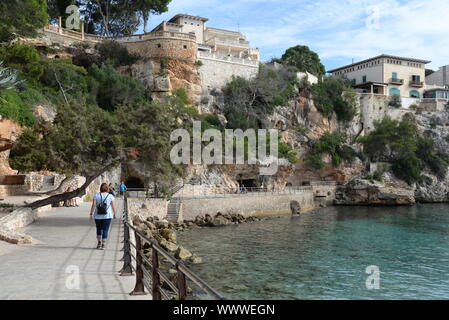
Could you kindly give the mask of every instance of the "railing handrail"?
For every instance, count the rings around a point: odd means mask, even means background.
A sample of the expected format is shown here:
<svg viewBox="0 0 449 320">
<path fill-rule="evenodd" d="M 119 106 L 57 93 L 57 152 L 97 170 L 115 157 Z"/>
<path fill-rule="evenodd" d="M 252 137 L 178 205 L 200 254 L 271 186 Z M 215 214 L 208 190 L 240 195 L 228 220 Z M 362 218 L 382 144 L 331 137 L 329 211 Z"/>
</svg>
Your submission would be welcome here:
<svg viewBox="0 0 449 320">
<path fill-rule="evenodd" d="M 239 197 L 244 197 L 257 196 L 261 194 L 281 195 L 294 194 L 300 194 L 309 191 L 311 191 L 313 186 L 326 185 L 332 186 L 337 184 L 334 182 L 319 182 L 304 186 L 299 186 L 285 187 L 282 189 L 274 189 L 263 187 L 246 187 L 242 190 L 239 188 L 229 188 L 226 190 L 216 190 L 214 186 L 205 187 L 203 186 L 201 190 L 196 190 L 195 185 L 189 185 L 194 188 L 190 189 L 192 190 L 182 188 L 175 193 L 173 193 L 173 198 L 216 198 Z M 128 188 L 127 192 L 134 192 L 136 196 L 131 198 L 150 198 L 163 199 L 166 197 L 158 196 L 152 196 L 148 189 L 132 189 Z"/>
<path fill-rule="evenodd" d="M 113 36 L 109 37 L 105 36 L 100 36 L 96 35 L 73 30 L 51 25 L 44 26 L 44 31 L 48 31 L 56 33 L 60 32 L 64 35 L 73 37 L 81 40 L 85 39 L 98 41 L 111 40 L 115 40 L 119 42 L 128 42 L 141 41 L 149 39 L 162 38 L 175 38 L 196 41 L 196 36 L 192 34 L 180 32 L 168 31 L 158 31 L 145 33 L 141 34 L 137 34 L 126 36 Z"/>
<path fill-rule="evenodd" d="M 172 282 L 168 281 L 167 277 L 159 270 L 158 254 L 162 255 L 167 261 L 177 269 L 178 273 L 178 291 L 179 299 L 186 299 L 186 277 L 194 283 L 207 294 L 217 300 L 225 300 L 224 296 L 214 289 L 192 271 L 180 260 L 173 257 L 155 241 L 149 238 L 131 224 L 128 220 L 128 206 L 126 192 L 124 198 L 124 210 L 122 220 L 124 226 L 125 236 L 125 246 L 124 248 L 125 254 L 124 258 L 125 264 L 122 270 L 125 270 L 127 262 L 128 264 L 131 256 L 136 262 L 136 287 L 131 294 L 143 294 L 144 278 L 145 273 L 149 274 L 143 267 L 142 259 L 153 268 L 152 278 L 153 290 L 153 299 L 157 300 L 161 298 L 160 276 L 162 273 L 162 278 L 166 281 L 171 288 L 176 287 Z M 149 244 L 152 251 L 152 264 L 148 260 L 143 254 L 141 244 L 142 240 Z M 136 238 L 136 257 L 132 256 L 130 248 L 131 244 L 129 238 L 129 230 L 133 231 Z"/>
</svg>

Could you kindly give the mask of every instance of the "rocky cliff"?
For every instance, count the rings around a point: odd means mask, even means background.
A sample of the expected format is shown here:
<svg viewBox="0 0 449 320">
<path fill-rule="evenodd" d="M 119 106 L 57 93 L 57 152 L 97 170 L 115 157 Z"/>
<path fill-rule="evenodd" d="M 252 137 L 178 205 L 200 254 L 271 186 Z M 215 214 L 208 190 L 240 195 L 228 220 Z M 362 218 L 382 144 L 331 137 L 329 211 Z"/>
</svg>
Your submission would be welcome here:
<svg viewBox="0 0 449 320">
<path fill-rule="evenodd" d="M 13 147 L 14 143 L 19 136 L 22 130 L 19 125 L 14 122 L 4 118 L 0 114 L 0 175 L 13 175 L 17 173 L 15 170 L 11 169 L 9 162 L 9 157 L 10 149 Z"/>
</svg>

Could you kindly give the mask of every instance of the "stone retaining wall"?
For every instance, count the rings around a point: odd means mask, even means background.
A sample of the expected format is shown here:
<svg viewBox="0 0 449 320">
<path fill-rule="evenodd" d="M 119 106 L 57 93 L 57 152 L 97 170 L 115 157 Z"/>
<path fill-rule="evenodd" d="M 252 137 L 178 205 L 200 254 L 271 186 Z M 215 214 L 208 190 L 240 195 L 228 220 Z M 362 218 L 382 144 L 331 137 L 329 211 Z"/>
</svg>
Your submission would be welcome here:
<svg viewBox="0 0 449 320">
<path fill-rule="evenodd" d="M 128 198 L 128 210 L 131 215 L 138 215 L 141 217 L 152 217 L 156 216 L 161 220 L 166 218 L 167 214 L 167 208 L 169 201 L 162 199 L 148 199 Z"/>
<path fill-rule="evenodd" d="M 32 238 L 27 235 L 17 231 L 17 230 L 26 226 L 32 223 L 37 220 L 40 213 L 51 209 L 50 205 L 33 210 L 29 208 L 19 208 L 15 210 L 6 216 L 0 218 L 0 240 L 15 244 L 28 244 L 32 242 Z"/>
<path fill-rule="evenodd" d="M 291 201 L 297 201 L 301 207 L 301 212 L 312 210 L 314 207 L 314 196 L 312 192 L 305 192 L 300 194 L 272 195 L 268 196 L 260 195 L 247 195 L 231 196 L 224 198 L 183 199 L 181 209 L 180 220 L 194 220 L 196 216 L 204 216 L 207 214 L 214 216 L 219 212 L 224 214 L 229 213 L 236 213 L 241 214 L 245 217 L 254 216 L 268 216 L 291 215 L 291 210 L 290 205 Z"/>
<path fill-rule="evenodd" d="M 221 88 L 227 84 L 233 76 L 239 76 L 244 78 L 249 79 L 257 75 L 259 68 L 258 64 L 254 66 L 238 63 L 234 63 L 229 61 L 205 58 L 200 58 L 202 65 L 198 69 L 200 74 L 202 86 L 204 89 L 208 89 Z"/>
<path fill-rule="evenodd" d="M 4 197 L 21 195 L 24 194 L 27 190 L 26 186 L 24 185 L 0 185 L 0 197 Z"/>
</svg>

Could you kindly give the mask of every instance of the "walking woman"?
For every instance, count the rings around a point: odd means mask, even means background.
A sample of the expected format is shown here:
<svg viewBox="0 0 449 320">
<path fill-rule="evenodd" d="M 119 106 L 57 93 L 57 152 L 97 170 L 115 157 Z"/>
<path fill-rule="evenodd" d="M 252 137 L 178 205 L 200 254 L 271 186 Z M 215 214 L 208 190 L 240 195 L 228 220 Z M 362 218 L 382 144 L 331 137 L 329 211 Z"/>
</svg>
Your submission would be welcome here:
<svg viewBox="0 0 449 320">
<path fill-rule="evenodd" d="M 96 226 L 98 243 L 97 244 L 97 249 L 103 250 L 106 246 L 108 238 L 110 228 L 112 220 L 116 218 L 116 209 L 115 205 L 114 196 L 109 193 L 109 188 L 107 183 L 102 183 L 100 189 L 100 193 L 95 194 L 92 204 L 90 212 L 90 218 L 94 217 Z"/>
</svg>

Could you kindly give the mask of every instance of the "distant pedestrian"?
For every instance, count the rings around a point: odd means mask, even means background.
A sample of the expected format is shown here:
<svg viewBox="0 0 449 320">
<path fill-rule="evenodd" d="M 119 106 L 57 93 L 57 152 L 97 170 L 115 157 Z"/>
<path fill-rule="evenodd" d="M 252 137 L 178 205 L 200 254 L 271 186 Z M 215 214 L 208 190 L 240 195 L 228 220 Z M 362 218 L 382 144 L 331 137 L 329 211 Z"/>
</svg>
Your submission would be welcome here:
<svg viewBox="0 0 449 320">
<path fill-rule="evenodd" d="M 64 206 L 67 207 L 73 207 L 75 206 L 75 202 L 73 198 L 71 198 L 64 201 Z M 68 193 L 72 191 L 72 190 L 69 186 L 65 191 L 65 193 Z"/>
<path fill-rule="evenodd" d="M 99 193 L 95 194 L 90 211 L 90 218 L 94 217 L 96 226 L 97 245 L 97 249 L 103 250 L 106 246 L 109 234 L 111 223 L 113 218 L 116 219 L 116 209 L 115 205 L 114 196 L 109 193 L 109 187 L 107 183 L 102 183 L 100 189 Z"/>
<path fill-rule="evenodd" d="M 123 196 L 125 192 L 127 189 L 127 188 L 124 182 L 122 181 L 119 187 L 120 195 L 121 196 Z"/>
<path fill-rule="evenodd" d="M 109 185 L 109 193 L 115 197 L 116 196 L 115 189 L 112 184 L 111 182 Z"/>
</svg>

